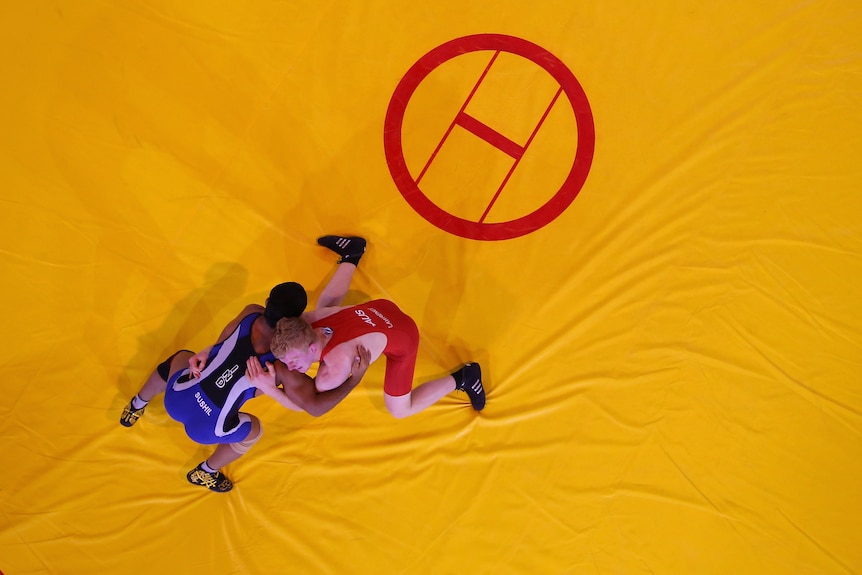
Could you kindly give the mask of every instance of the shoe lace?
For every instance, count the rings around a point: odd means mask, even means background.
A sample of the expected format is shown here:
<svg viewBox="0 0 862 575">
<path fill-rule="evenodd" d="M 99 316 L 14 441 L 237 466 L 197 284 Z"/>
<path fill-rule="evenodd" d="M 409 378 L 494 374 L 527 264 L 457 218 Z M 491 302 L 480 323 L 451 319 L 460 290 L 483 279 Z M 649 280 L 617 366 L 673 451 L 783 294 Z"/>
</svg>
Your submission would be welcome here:
<svg viewBox="0 0 862 575">
<path fill-rule="evenodd" d="M 201 469 L 196 469 L 192 477 L 195 482 L 203 485 L 207 487 L 211 487 L 216 486 L 217 482 L 216 477 L 212 474 L 208 473 Z"/>
<path fill-rule="evenodd" d="M 127 405 L 124 409 L 123 416 L 122 416 L 125 421 L 135 422 L 141 415 L 144 409 L 134 409 Z"/>
</svg>

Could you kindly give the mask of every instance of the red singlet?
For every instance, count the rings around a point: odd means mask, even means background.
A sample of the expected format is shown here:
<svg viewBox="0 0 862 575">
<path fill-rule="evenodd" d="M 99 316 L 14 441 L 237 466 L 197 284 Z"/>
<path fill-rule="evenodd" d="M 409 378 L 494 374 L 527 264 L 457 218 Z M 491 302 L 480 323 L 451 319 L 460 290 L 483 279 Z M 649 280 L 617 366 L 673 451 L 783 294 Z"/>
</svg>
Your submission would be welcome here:
<svg viewBox="0 0 862 575">
<path fill-rule="evenodd" d="M 333 330 L 332 337 L 321 354 L 321 361 L 325 361 L 326 354 L 337 345 L 368 333 L 382 333 L 387 336 L 387 343 L 383 353 L 387 358 L 384 382 L 384 392 L 391 396 L 403 396 L 411 391 L 419 343 L 419 333 L 416 324 L 410 317 L 400 310 L 393 301 L 378 299 L 344 309 L 334 314 L 313 323 L 313 327 L 328 327 Z"/>
</svg>

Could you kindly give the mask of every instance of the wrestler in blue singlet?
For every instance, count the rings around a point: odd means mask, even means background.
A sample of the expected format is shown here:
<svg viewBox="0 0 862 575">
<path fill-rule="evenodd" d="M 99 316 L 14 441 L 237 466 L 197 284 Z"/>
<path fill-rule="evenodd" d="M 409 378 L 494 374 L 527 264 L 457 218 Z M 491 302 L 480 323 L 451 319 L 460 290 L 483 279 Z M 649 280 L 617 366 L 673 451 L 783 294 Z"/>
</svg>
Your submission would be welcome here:
<svg viewBox="0 0 862 575">
<path fill-rule="evenodd" d="M 188 366 L 170 376 L 165 395 L 165 408 L 172 418 L 184 424 L 187 434 L 192 440 L 203 444 L 232 443 L 244 440 L 252 428 L 249 416 L 239 411 L 244 403 L 255 396 L 256 388 L 252 387 L 245 376 L 246 362 L 249 357 L 256 355 L 251 337 L 252 325 L 260 314 L 254 313 L 242 319 L 239 326 L 222 342 L 213 347 L 199 379 L 192 379 Z M 276 360 L 270 351 L 259 357 L 262 365 Z"/>
</svg>

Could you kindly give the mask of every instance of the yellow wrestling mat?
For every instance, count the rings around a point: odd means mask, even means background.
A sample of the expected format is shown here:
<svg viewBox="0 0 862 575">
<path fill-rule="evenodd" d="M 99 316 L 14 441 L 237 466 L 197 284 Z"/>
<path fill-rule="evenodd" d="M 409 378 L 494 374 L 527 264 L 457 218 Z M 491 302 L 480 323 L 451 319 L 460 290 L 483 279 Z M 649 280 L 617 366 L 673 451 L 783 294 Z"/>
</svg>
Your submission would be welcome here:
<svg viewBox="0 0 862 575">
<path fill-rule="evenodd" d="M 6 3 L 0 12 L 2 67 L 0 161 L 3 387 L 0 405 L 0 571 L 5 574 L 598 574 L 842 574 L 862 572 L 859 520 L 862 515 L 862 13 L 857 2 L 589 2 L 582 0 L 462 2 L 36 0 Z M 323 233 L 362 234 L 370 239 L 349 298 L 391 297 L 416 319 L 423 334 L 417 376 L 429 380 L 473 358 L 484 365 L 489 404 L 477 415 L 460 392 L 405 421 L 392 419 L 382 404 L 382 361 L 341 405 L 321 418 L 287 411 L 265 397 L 245 405 L 264 422 L 263 440 L 226 470 L 236 488 L 224 496 L 187 484 L 184 474 L 211 452 L 191 442 L 157 397 L 134 428 L 119 426 L 121 409 L 157 363 L 175 349 L 206 347 L 247 302 L 262 303 L 273 284 L 293 279 L 318 292 L 336 258 L 314 242 Z"/>
</svg>

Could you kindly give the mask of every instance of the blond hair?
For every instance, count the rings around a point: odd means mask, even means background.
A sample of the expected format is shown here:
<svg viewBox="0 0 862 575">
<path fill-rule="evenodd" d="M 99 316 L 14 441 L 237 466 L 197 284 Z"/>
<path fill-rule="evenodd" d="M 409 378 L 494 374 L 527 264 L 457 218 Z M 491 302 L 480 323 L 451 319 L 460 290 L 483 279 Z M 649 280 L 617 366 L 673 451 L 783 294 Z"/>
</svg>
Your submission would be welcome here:
<svg viewBox="0 0 862 575">
<path fill-rule="evenodd" d="M 286 317 L 279 320 L 276 325 L 276 329 L 271 342 L 271 350 L 274 355 L 279 358 L 289 351 L 296 349 L 305 350 L 313 343 L 318 341 L 317 334 L 308 322 L 299 317 Z"/>
</svg>

